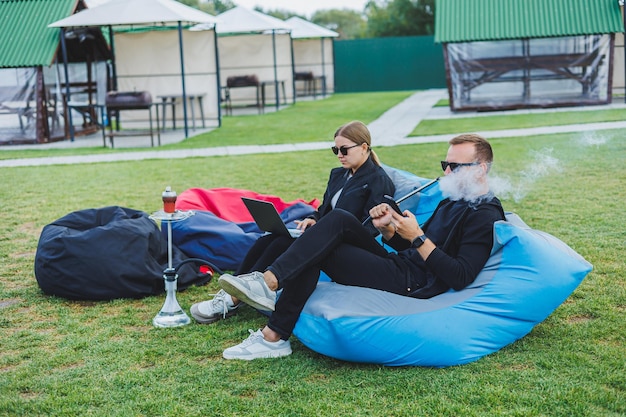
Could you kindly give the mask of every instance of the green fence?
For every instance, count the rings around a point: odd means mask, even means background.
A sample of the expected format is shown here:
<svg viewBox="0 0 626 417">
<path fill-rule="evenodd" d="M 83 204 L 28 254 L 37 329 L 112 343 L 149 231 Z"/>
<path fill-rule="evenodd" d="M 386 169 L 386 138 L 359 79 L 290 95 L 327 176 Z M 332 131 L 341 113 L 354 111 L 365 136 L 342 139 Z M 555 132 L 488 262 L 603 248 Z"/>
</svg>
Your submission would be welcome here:
<svg viewBox="0 0 626 417">
<path fill-rule="evenodd" d="M 334 79 L 336 92 L 392 91 L 437 88 L 446 88 L 445 70 L 443 56 L 443 49 L 441 44 L 434 44 L 434 36 L 414 36 L 334 41 L 334 60 L 335 68 Z"/>
</svg>

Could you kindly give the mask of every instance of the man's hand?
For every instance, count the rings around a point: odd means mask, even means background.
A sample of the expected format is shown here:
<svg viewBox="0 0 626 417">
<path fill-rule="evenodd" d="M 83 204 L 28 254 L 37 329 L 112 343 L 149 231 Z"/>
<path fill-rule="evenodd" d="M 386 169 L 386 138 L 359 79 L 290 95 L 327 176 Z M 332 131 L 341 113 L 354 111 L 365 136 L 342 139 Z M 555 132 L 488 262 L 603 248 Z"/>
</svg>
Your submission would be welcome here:
<svg viewBox="0 0 626 417">
<path fill-rule="evenodd" d="M 396 230 L 399 235 L 410 242 L 412 242 L 418 237 L 423 235 L 424 233 L 419 224 L 414 214 L 407 210 L 405 210 L 402 217 L 393 211 L 392 216 L 392 222 L 396 224 Z M 417 250 L 417 251 L 425 261 L 436 248 L 435 244 L 428 238 Z M 385 235 L 385 239 L 390 239 L 388 238 Z"/>
<path fill-rule="evenodd" d="M 408 210 L 405 210 L 401 216 L 392 210 L 390 210 L 392 215 L 391 222 L 395 223 L 396 232 L 403 238 L 409 241 L 413 240 L 417 237 L 423 234 L 423 232 L 418 223 L 416 218 L 414 214 Z"/>
</svg>

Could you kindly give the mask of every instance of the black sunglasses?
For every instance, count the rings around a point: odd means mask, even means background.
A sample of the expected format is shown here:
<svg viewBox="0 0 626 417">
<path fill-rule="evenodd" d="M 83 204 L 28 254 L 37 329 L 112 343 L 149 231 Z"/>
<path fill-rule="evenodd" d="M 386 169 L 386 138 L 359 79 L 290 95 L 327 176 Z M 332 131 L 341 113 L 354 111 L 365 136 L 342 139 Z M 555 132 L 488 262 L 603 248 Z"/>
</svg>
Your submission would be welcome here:
<svg viewBox="0 0 626 417">
<path fill-rule="evenodd" d="M 458 168 L 468 166 L 473 166 L 481 164 L 479 163 L 481 162 L 463 163 L 458 163 L 445 161 L 441 161 L 441 166 L 443 171 L 445 172 L 445 170 L 449 167 L 452 172 L 456 171 Z"/>
<path fill-rule="evenodd" d="M 340 151 L 343 156 L 347 156 L 348 154 L 348 150 L 361 145 L 357 144 L 356 145 L 350 146 L 342 146 L 339 148 L 335 146 L 331 147 L 332 152 L 336 155 L 337 155 Z"/>
</svg>

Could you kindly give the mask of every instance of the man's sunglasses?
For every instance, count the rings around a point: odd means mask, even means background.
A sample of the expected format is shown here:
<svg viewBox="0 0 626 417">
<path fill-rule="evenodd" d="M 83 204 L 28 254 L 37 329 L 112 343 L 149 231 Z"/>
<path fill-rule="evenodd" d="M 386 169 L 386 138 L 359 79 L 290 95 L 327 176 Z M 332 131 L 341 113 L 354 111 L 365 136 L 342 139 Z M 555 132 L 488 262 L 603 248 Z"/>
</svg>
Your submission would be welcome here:
<svg viewBox="0 0 626 417">
<path fill-rule="evenodd" d="M 356 145 L 350 146 L 342 146 L 339 148 L 335 146 L 331 147 L 332 152 L 336 155 L 337 155 L 340 151 L 343 156 L 347 156 L 348 154 L 348 150 L 361 145 L 357 144 Z"/>
<path fill-rule="evenodd" d="M 480 162 L 464 163 L 458 163 L 445 161 L 441 161 L 441 166 L 444 173 L 449 166 L 452 172 L 456 171 L 458 168 L 467 166 L 471 166 L 480 165 Z"/>
</svg>

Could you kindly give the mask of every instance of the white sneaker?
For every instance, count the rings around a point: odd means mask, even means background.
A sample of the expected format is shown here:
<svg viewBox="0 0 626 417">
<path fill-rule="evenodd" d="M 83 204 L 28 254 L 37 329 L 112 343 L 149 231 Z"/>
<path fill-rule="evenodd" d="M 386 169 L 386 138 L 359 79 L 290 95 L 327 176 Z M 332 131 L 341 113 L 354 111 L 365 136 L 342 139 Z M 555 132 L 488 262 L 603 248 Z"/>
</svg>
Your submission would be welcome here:
<svg viewBox="0 0 626 417">
<path fill-rule="evenodd" d="M 232 296 L 244 302 L 254 308 L 261 310 L 275 311 L 276 292 L 270 289 L 265 282 L 262 273 L 255 271 L 251 273 L 235 276 L 228 274 L 224 274 L 220 276 L 218 283 L 222 289 Z"/>
<path fill-rule="evenodd" d="M 292 352 L 289 341 L 281 340 L 274 342 L 265 341 L 261 330 L 254 331 L 249 330 L 250 336 L 238 345 L 228 348 L 223 351 L 223 358 L 228 359 L 250 360 L 262 358 L 276 358 L 290 355 Z"/>
<path fill-rule="evenodd" d="M 221 319 L 225 319 L 237 313 L 237 310 L 242 303 L 234 304 L 231 296 L 223 290 L 219 290 L 213 299 L 194 304 L 190 307 L 190 312 L 192 316 L 198 323 L 207 324 L 215 322 Z"/>
</svg>

